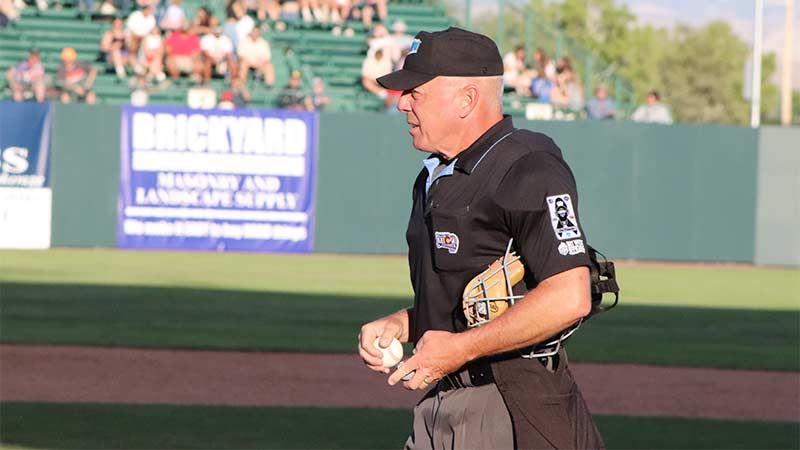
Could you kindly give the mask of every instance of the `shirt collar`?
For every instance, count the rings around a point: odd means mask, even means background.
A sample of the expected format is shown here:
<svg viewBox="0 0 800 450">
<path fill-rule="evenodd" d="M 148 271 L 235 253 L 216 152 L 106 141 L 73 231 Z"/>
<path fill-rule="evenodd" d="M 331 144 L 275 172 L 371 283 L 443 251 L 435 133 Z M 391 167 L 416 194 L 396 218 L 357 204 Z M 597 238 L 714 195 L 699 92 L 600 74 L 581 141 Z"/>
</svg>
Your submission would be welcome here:
<svg viewBox="0 0 800 450">
<path fill-rule="evenodd" d="M 481 159 L 486 151 L 492 147 L 495 143 L 514 130 L 512 119 L 510 115 L 504 115 L 503 118 L 490 128 L 474 142 L 468 147 L 457 155 L 457 159 L 455 162 L 455 168 L 465 173 L 470 174 Z"/>
</svg>

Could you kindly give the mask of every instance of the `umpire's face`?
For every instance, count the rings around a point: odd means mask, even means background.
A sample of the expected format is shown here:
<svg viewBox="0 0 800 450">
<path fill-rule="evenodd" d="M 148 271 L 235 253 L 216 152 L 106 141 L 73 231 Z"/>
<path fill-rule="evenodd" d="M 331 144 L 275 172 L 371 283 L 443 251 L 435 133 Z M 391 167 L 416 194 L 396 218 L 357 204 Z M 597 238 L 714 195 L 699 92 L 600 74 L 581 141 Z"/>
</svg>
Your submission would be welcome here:
<svg viewBox="0 0 800 450">
<path fill-rule="evenodd" d="M 398 110 L 406 114 L 407 121 L 409 125 L 414 147 L 422 151 L 434 153 L 441 153 L 448 148 L 448 141 L 454 138 L 453 128 L 458 125 L 458 102 L 461 98 L 458 94 L 459 86 L 457 81 L 450 77 L 439 76 L 415 88 L 403 92 L 398 103 Z"/>
</svg>

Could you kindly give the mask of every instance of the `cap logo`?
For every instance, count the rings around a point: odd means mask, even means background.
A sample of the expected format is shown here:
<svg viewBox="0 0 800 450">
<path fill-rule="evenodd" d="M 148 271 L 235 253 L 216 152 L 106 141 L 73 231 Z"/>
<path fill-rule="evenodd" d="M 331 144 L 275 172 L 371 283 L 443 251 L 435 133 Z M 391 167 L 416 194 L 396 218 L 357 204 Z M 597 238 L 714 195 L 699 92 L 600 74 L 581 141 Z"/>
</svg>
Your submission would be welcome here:
<svg viewBox="0 0 800 450">
<path fill-rule="evenodd" d="M 414 39 L 409 50 L 408 55 L 409 55 L 417 53 L 419 47 L 421 43 L 421 39 Z"/>
</svg>

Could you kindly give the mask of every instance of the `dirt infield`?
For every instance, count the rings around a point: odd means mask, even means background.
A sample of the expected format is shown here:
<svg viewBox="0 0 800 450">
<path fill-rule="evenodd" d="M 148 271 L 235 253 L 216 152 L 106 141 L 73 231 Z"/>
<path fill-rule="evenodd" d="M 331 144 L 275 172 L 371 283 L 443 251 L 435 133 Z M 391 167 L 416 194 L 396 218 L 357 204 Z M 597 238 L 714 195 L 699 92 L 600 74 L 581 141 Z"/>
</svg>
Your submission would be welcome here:
<svg viewBox="0 0 800 450">
<path fill-rule="evenodd" d="M 374 407 L 379 408 L 410 408 L 421 395 L 385 384 L 385 376 L 371 372 L 363 367 L 356 355 L 164 350 L 57 346 L 0 345 L 0 401 L 147 403 L 241 405 Z M 800 373 L 660 367 L 622 364 L 573 364 L 572 369 L 594 413 L 645 416 L 665 416 L 800 422 Z"/>
</svg>

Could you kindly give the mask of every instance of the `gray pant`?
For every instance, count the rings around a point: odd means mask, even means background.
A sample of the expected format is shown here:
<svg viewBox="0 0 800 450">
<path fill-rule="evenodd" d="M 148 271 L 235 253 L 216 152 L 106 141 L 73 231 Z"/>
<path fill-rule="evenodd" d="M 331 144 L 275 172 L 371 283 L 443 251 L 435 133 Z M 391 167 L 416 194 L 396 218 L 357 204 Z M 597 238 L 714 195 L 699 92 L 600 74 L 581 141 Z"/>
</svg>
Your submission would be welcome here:
<svg viewBox="0 0 800 450">
<path fill-rule="evenodd" d="M 545 367 L 536 360 L 517 358 L 492 363 L 492 370 L 496 383 L 475 387 L 468 387 L 441 392 L 436 388 L 432 389 L 414 409 L 413 430 L 405 445 L 408 450 L 450 449 L 603 449 L 604 444 L 581 394 L 569 370 L 566 352 L 562 349 L 559 353 L 560 363 L 555 370 Z M 463 370 L 459 375 L 463 385 L 471 386 L 467 372 Z"/>
<path fill-rule="evenodd" d="M 510 416 L 496 385 L 492 383 L 483 386 L 457 389 L 442 392 L 434 387 L 414 409 L 413 430 L 404 447 L 410 450 L 456 449 L 474 449 L 479 450 L 514 449 L 514 435 Z"/>
</svg>

